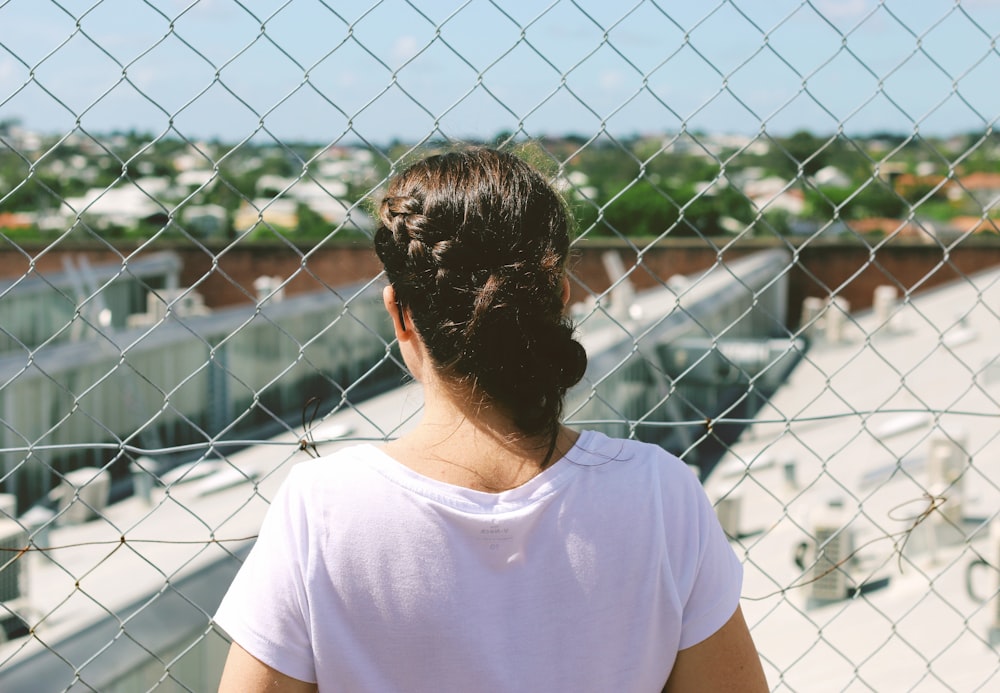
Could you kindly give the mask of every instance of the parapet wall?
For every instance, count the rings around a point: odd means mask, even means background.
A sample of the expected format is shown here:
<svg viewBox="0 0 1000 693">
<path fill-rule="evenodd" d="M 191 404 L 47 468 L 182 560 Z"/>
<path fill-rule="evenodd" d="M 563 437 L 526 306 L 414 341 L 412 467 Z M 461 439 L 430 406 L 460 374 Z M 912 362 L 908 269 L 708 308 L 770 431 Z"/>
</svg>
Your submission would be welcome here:
<svg viewBox="0 0 1000 693">
<path fill-rule="evenodd" d="M 721 250 L 707 246 L 704 241 L 678 239 L 641 253 L 641 263 L 630 275 L 637 289 L 649 288 L 677 274 L 687 275 L 709 268 L 720 260 L 727 262 L 770 247 L 788 248 L 794 259 L 788 278 L 788 319 L 797 322 L 803 297 L 811 296 L 827 297 L 834 293 L 847 300 L 853 310 L 870 308 L 875 287 L 893 283 L 903 291 L 930 288 L 1000 264 L 1000 238 L 970 239 L 951 249 L 935 244 L 893 242 L 875 250 L 858 242 L 850 243 L 815 241 L 798 248 L 783 243 L 748 241 Z M 227 248 L 155 243 L 143 252 L 170 249 L 182 256 L 181 281 L 183 286 L 197 285 L 208 307 L 215 308 L 249 302 L 254 295 L 253 281 L 263 275 L 291 278 L 284 292 L 289 295 L 371 279 L 381 270 L 373 251 L 366 245 L 335 245 L 313 249 L 279 245 Z M 124 248 L 117 252 L 104 246 L 57 249 L 0 249 L 0 278 L 17 278 L 33 267 L 41 273 L 62 271 L 64 255 L 86 255 L 91 264 L 120 263 L 136 250 Z M 611 248 L 620 252 L 627 268 L 635 265 L 638 253 L 623 243 L 588 242 L 578 245 L 572 267 L 575 275 L 594 292 L 602 292 L 610 286 L 601 255 Z M 588 291 L 576 284 L 573 301 L 586 300 Z"/>
</svg>

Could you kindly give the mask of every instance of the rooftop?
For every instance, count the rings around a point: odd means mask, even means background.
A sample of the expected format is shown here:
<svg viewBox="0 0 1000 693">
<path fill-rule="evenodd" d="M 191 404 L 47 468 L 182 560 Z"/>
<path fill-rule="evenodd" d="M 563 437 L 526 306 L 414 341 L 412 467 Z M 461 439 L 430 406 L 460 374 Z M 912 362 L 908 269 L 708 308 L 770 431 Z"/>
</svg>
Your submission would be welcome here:
<svg viewBox="0 0 1000 693">
<path fill-rule="evenodd" d="M 857 316 L 835 316 L 830 323 L 834 340 L 818 336 L 783 388 L 768 402 L 705 483 L 746 564 L 744 611 L 767 665 L 769 682 L 779 690 L 979 690 L 998 685 L 997 608 L 981 603 L 966 590 L 996 601 L 996 572 L 969 567 L 982 557 L 996 567 L 998 556 L 997 510 L 1000 506 L 1000 318 L 1000 269 Z"/>
</svg>

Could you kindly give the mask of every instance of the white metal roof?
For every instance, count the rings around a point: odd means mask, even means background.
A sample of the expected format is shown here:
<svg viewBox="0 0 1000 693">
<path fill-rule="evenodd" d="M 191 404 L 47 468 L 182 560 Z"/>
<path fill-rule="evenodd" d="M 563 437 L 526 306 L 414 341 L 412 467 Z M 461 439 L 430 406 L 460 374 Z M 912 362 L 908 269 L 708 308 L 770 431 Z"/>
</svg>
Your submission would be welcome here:
<svg viewBox="0 0 1000 693">
<path fill-rule="evenodd" d="M 873 312 L 845 319 L 839 342 L 818 341 L 709 477 L 705 485 L 713 500 L 721 500 L 720 517 L 738 507 L 733 533 L 743 535 L 734 544 L 746 559 L 744 608 L 773 688 L 802 691 L 997 690 L 1000 685 L 1000 656 L 988 645 L 998 605 L 977 603 L 966 593 L 967 566 L 981 556 L 997 565 L 1000 535 L 989 536 L 989 525 L 1000 509 L 1000 278 L 999 270 L 959 280 L 948 286 L 918 295 L 895 307 L 890 320 Z M 854 582 L 880 586 L 855 598 L 821 606 L 808 598 L 815 575 L 793 563 L 794 552 L 833 512 L 853 532 L 857 559 L 844 565 Z M 971 459 L 957 483 L 935 482 L 928 459 L 933 439 L 954 440 Z M 982 596 L 996 596 L 997 573 L 979 570 L 973 585 Z M 827 507 L 830 500 L 844 502 L 840 511 Z"/>
</svg>

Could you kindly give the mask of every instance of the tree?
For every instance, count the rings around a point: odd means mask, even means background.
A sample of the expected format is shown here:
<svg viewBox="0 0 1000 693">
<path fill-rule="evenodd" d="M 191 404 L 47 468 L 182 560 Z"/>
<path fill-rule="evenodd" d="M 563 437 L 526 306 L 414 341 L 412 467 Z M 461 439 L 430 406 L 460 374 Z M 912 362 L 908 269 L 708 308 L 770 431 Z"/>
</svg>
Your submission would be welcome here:
<svg viewBox="0 0 1000 693">
<path fill-rule="evenodd" d="M 723 218 L 730 218 L 747 224 L 754 215 L 750 202 L 742 192 L 730 186 L 710 188 L 697 197 L 694 186 L 688 185 L 680 194 L 691 201 L 684 211 L 684 217 L 691 226 L 683 225 L 681 229 L 688 228 L 688 235 L 715 236 L 727 233 L 723 226 Z"/>
<path fill-rule="evenodd" d="M 776 139 L 768 154 L 765 158 L 765 165 L 786 179 L 795 178 L 801 168 L 805 176 L 810 176 L 827 165 L 831 144 L 829 138 L 820 138 L 807 131 L 799 131 L 788 137 Z"/>
<path fill-rule="evenodd" d="M 658 236 L 668 231 L 676 224 L 679 215 L 677 205 L 668 198 L 665 192 L 652 185 L 645 179 L 641 179 L 606 206 L 604 217 L 605 227 L 598 233 L 618 234 L 624 236 Z"/>
<path fill-rule="evenodd" d="M 813 218 L 830 219 L 836 210 L 842 219 L 851 220 L 867 218 L 900 218 L 908 212 L 908 204 L 901 197 L 879 180 L 873 180 L 862 189 L 850 188 L 824 188 L 820 190 L 808 187 L 805 194 L 807 215 Z"/>
</svg>

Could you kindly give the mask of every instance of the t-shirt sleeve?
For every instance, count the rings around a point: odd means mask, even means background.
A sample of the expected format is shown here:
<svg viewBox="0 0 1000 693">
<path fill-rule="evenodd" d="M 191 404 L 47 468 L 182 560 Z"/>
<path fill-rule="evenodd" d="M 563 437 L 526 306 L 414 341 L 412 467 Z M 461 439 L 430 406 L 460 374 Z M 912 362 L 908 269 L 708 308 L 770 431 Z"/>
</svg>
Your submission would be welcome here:
<svg viewBox="0 0 1000 693">
<path fill-rule="evenodd" d="M 679 649 L 685 649 L 701 642 L 719 630 L 732 616 L 738 607 L 742 589 L 743 567 L 724 534 L 714 509 L 703 488 L 694 475 L 685 470 L 685 503 L 689 533 L 685 541 L 688 556 L 678 585 L 683 604 L 682 628 Z"/>
<path fill-rule="evenodd" d="M 219 606 L 214 620 L 233 640 L 254 657 L 284 674 L 306 682 L 316 682 L 316 676 L 311 643 L 304 575 L 308 542 L 306 514 L 301 495 L 297 490 L 294 469 L 273 499 L 254 545 Z"/>
</svg>

